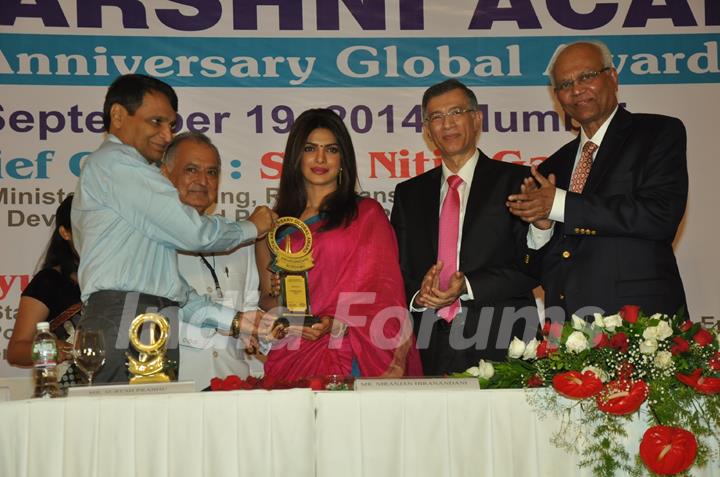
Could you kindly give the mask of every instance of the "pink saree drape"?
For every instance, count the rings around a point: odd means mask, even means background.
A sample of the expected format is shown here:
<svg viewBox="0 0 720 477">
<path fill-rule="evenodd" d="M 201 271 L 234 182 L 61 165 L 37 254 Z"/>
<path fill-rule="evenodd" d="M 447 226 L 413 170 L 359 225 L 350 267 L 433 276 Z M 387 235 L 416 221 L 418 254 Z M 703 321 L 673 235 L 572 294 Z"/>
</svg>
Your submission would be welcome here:
<svg viewBox="0 0 720 477">
<path fill-rule="evenodd" d="M 328 315 L 348 325 L 346 335 L 334 337 L 328 334 L 314 342 L 293 336 L 275 344 L 265 364 L 265 375 L 289 381 L 306 377 L 332 374 L 347 375 L 351 373 L 353 358 L 357 361 L 362 376 L 379 376 L 388 370 L 396 349 L 408 339 L 413 341 L 407 353 L 406 375 L 422 376 L 422 369 L 412 333 L 412 328 L 406 305 L 402 278 L 399 267 L 396 238 L 384 211 L 377 201 L 365 198 L 358 202 L 358 217 L 347 226 L 327 231 L 317 232 L 324 225 L 322 220 L 310 225 L 313 236 L 313 258 L 315 265 L 308 273 L 309 291 L 312 313 L 317 316 Z M 302 246 L 300 233 L 292 235 L 294 251 Z"/>
</svg>

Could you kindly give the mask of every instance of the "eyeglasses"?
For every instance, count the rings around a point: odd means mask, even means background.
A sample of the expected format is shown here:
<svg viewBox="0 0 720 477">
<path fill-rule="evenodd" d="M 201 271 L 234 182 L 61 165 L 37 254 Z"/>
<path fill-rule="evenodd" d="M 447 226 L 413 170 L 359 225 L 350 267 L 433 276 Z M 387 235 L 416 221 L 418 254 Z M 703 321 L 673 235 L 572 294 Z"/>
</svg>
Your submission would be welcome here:
<svg viewBox="0 0 720 477">
<path fill-rule="evenodd" d="M 575 84 L 582 85 L 586 84 L 594 80 L 602 73 L 610 69 L 610 67 L 606 67 L 598 71 L 587 71 L 579 75 L 576 79 L 572 80 L 566 80 L 559 83 L 554 87 L 554 91 L 566 91 L 572 88 Z"/>
<path fill-rule="evenodd" d="M 469 108 L 465 109 L 459 108 L 454 108 L 445 113 L 436 112 L 425 118 L 425 122 L 436 125 L 443 123 L 446 117 L 450 119 L 453 123 L 464 114 L 469 112 L 473 112 L 476 110 Z"/>
</svg>

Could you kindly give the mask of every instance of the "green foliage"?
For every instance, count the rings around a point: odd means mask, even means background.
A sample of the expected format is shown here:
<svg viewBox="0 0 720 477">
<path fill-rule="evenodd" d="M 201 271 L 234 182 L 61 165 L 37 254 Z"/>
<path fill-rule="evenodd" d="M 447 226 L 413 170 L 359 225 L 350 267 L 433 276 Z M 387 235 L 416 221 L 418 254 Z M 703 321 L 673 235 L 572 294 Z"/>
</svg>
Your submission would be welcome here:
<svg viewBox="0 0 720 477">
<path fill-rule="evenodd" d="M 718 330 L 712 330 L 710 344 L 697 337 L 699 333 L 709 336 L 699 323 L 690 324 L 683 309 L 675 316 L 639 314 L 634 324 L 616 315 L 605 317 L 596 316 L 594 323 L 584 323 L 579 320 L 565 323 L 559 336 L 546 338 L 549 353 L 541 358 L 511 359 L 502 363 L 494 363 L 494 374 L 489 378 L 479 378 L 481 388 L 527 388 L 529 379 L 535 386 L 539 382 L 549 386 L 556 375 L 570 371 L 593 372 L 604 381 L 630 382 L 643 381 L 648 385 L 648 395 L 644 406 L 632 416 L 611 415 L 600 411 L 595 403 L 595 397 L 579 400 L 566 400 L 550 389 L 528 391 L 528 402 L 541 417 L 550 414 L 561 420 L 561 428 L 553 437 L 553 444 L 568 451 L 581 454 L 581 466 L 590 467 L 596 476 L 611 477 L 620 471 L 634 476 L 653 475 L 644 465 L 639 456 L 631 458 L 624 445 L 628 437 L 625 429 L 629 420 L 638 413 L 646 415 L 648 427 L 659 425 L 681 428 L 693 433 L 698 444 L 694 466 L 712 465 L 720 459 L 720 393 L 706 394 L 699 392 L 700 380 L 686 384 L 678 379 L 678 375 L 690 376 L 699 372 L 703 383 L 720 377 L 720 358 Z M 568 346 L 568 339 L 582 332 L 590 345 L 583 350 L 581 338 Z M 592 346 L 600 341 L 601 333 L 605 334 L 611 346 Z M 624 334 L 627 338 L 627 349 L 619 345 Z M 465 377 L 473 375 L 467 372 L 456 375 Z"/>
</svg>

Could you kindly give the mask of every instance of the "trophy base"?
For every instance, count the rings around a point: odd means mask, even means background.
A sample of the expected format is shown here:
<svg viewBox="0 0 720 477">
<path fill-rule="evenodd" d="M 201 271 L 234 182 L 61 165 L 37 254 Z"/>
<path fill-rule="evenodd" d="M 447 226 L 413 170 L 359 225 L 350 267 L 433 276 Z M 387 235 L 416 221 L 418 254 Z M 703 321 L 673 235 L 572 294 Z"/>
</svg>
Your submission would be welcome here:
<svg viewBox="0 0 720 477">
<path fill-rule="evenodd" d="M 312 315 L 304 314 L 293 314 L 285 313 L 279 318 L 275 320 L 275 326 L 280 326 L 287 327 L 291 325 L 296 326 L 302 326 L 309 327 L 320 322 L 320 318 L 316 316 Z"/>
<path fill-rule="evenodd" d="M 170 382 L 170 378 L 164 373 L 159 373 L 159 374 L 144 376 L 136 376 L 132 377 L 129 381 L 130 384 L 137 384 L 160 383 L 165 383 Z"/>
</svg>

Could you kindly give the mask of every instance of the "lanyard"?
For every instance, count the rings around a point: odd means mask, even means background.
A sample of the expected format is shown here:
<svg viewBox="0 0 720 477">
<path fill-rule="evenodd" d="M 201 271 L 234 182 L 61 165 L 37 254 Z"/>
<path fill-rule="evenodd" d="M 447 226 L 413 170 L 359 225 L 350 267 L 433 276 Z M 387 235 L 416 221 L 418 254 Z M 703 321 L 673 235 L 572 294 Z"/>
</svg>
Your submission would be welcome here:
<svg viewBox="0 0 720 477">
<path fill-rule="evenodd" d="M 210 272 L 213 279 L 215 285 L 215 289 L 217 293 L 217 297 L 221 299 L 223 298 L 223 294 L 216 272 L 214 268 L 207 260 L 202 254 L 198 254 L 203 262 Z"/>
</svg>

